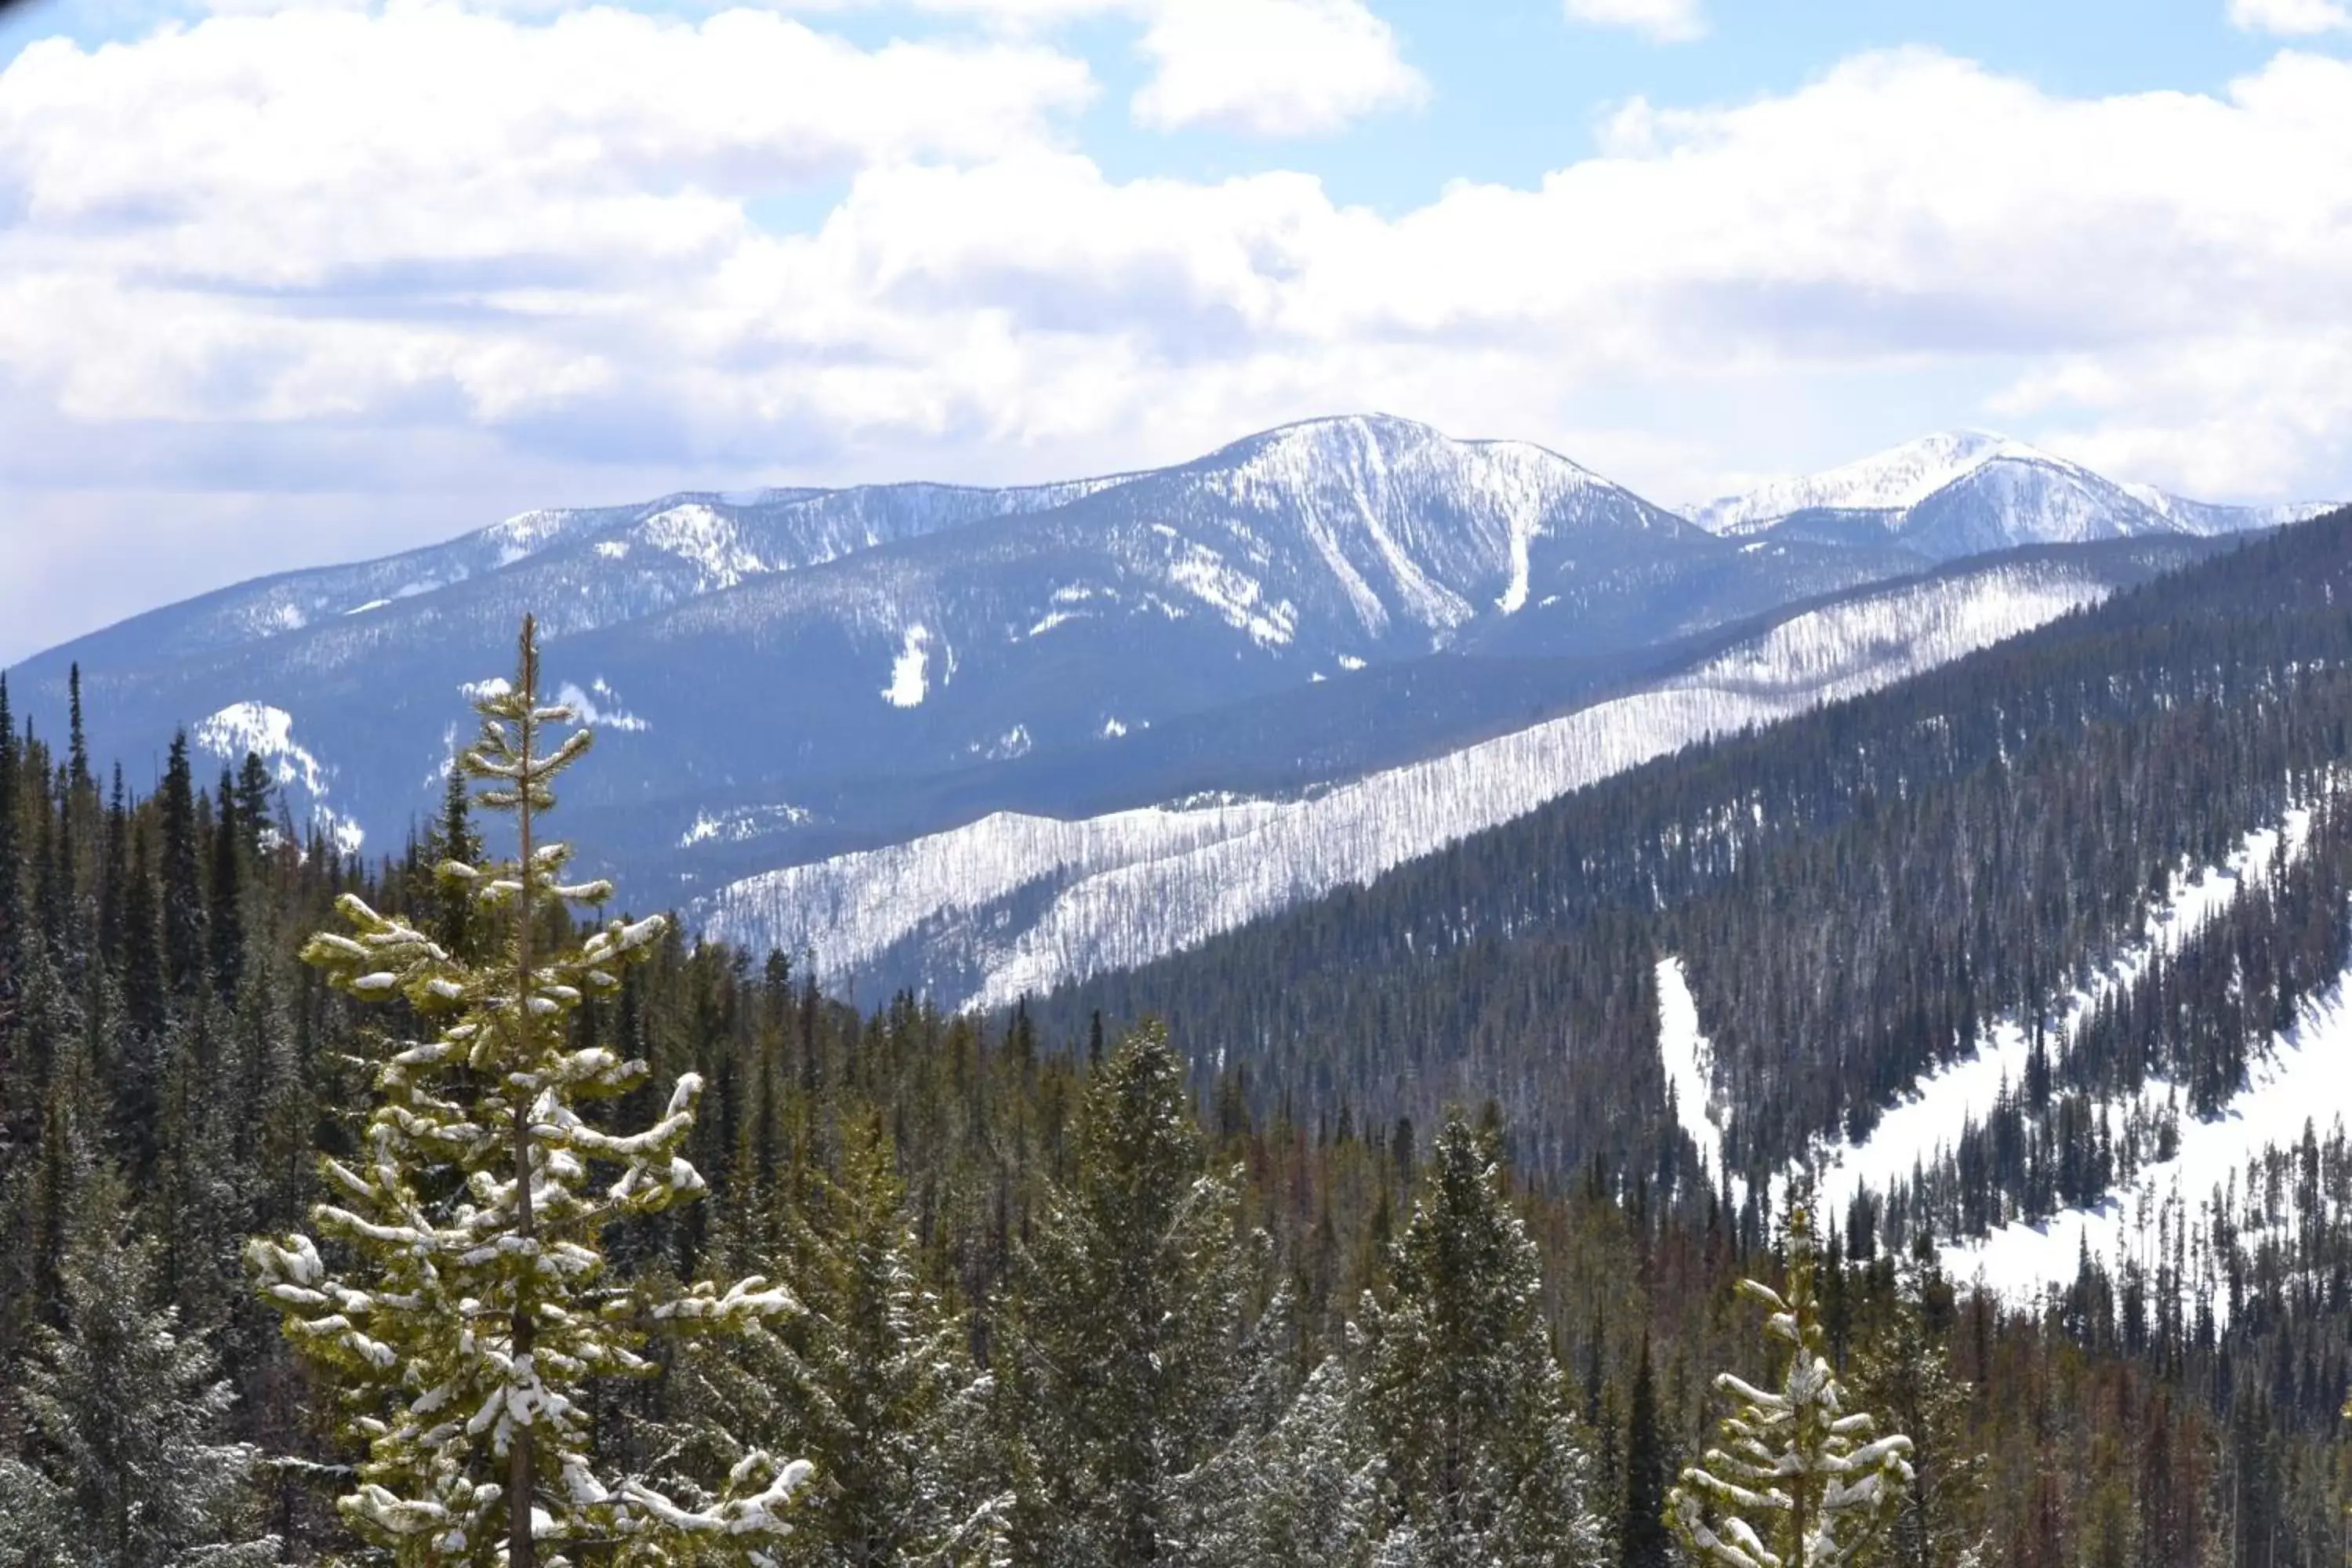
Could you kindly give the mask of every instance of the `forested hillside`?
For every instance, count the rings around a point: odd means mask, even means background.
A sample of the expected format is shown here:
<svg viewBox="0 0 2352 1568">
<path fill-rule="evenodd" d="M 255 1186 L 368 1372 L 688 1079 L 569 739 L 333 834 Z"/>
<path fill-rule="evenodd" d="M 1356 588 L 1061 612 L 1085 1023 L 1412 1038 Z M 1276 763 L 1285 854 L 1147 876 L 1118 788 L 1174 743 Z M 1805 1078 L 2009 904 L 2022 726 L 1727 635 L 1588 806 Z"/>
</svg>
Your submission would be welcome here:
<svg viewBox="0 0 2352 1568">
<path fill-rule="evenodd" d="M 1728 1168 L 1755 1179 L 1822 1139 L 1860 1132 L 1922 1073 L 1969 1048 L 1984 1019 L 2051 1006 L 2069 983 L 2136 934 L 2149 900 L 2180 867 L 2220 864 L 2247 830 L 2276 823 L 2290 805 L 2321 804 L 2309 868 L 2248 915 L 2284 940 L 2290 905 L 2309 922 L 2341 906 L 2337 813 L 2326 808 L 2352 727 L 2352 514 L 2339 510 L 1917 678 L 1748 735 L 1700 745 L 1595 784 L 1313 906 L 1261 921 L 1186 954 L 1059 991 L 1032 1007 L 1049 1036 L 1070 1038 L 1092 1017 L 1167 1016 L 1202 1058 L 1222 1058 L 1326 1110 L 1384 1117 L 1492 1093 L 1523 1130 L 1528 1159 L 1557 1176 L 1591 1162 L 1674 1176 L 1692 1153 L 1664 1100 L 1651 975 L 1657 956 L 1683 954 L 1715 1042 Z M 2137 1069 L 2184 1073 L 2202 1110 L 2240 1077 L 2250 1037 L 2175 1011 L 2141 1018 Z M 2325 931 L 2303 930 L 2305 957 L 2271 962 L 2250 982 L 2290 1000 L 2336 972 Z M 2110 1072 L 2120 1046 L 2104 1045 L 2077 1070 Z"/>
<path fill-rule="evenodd" d="M 1717 1368 L 1761 1378 L 1766 1357 L 1731 1289 L 1742 1271 L 1778 1277 L 1774 1224 L 1684 1181 L 1654 1047 L 1653 953 L 1676 940 L 1713 998 L 1699 909 L 1725 917 L 1741 860 L 1892 819 L 1853 787 L 1887 735 L 1936 734 L 1950 776 L 1977 745 L 2046 790 L 2069 770 L 2027 766 L 2056 701 L 1982 724 L 1864 730 L 1862 705 L 1824 715 L 1777 775 L 1742 742 L 1646 773 L 1649 805 L 1735 800 L 1675 872 L 1694 892 L 1665 911 L 1609 905 L 1598 872 L 1675 865 L 1657 853 L 1613 862 L 1588 821 L 1591 897 L 1475 942 L 1466 895 L 1415 919 L 1360 976 L 1362 1007 L 1299 964 L 1300 1044 L 1246 1055 L 1198 1000 L 1181 994 L 1168 1038 L 1101 1026 L 1077 997 L 988 1020 L 944 1016 L 903 998 L 866 1014 L 825 1000 L 789 960 L 669 937 L 607 997 L 580 1003 L 576 1042 L 646 1060 L 650 1086 L 610 1107 L 611 1126 L 646 1126 L 683 1072 L 707 1084 L 685 1152 L 709 1188 L 704 1201 L 616 1226 L 604 1240 L 626 1279 L 776 1278 L 800 1308 L 742 1351 L 663 1350 L 649 1381 L 608 1389 L 587 1414 L 598 1462 L 664 1478 L 761 1446 L 815 1464 L 785 1555 L 805 1563 L 1412 1562 L 1657 1562 L 1656 1500 L 1709 1427 Z M 482 938 L 431 866 L 477 847 L 462 799 L 399 858 L 362 864 L 291 829 L 261 768 L 200 781 L 178 744 L 152 798 L 7 721 L 0 781 L 0 1562 L 166 1563 L 226 1542 L 252 1562 L 352 1549 L 329 1499 L 352 1485 L 331 1389 L 292 1355 L 238 1260 L 248 1235 L 289 1230 L 324 1193 L 313 1154 L 355 1155 L 386 1052 L 422 1027 L 400 1003 L 362 1011 L 294 955 L 347 893 L 462 948 Z M 2253 1250 L 2212 1260 L 2243 1291 L 2179 1321 L 2136 1324 L 2095 1273 L 2046 1310 L 1971 1296 L 1920 1260 L 1832 1235 L 1822 1288 L 1830 1349 L 1863 1397 L 1916 1440 L 1920 1484 L 1892 1537 L 1904 1562 L 2336 1563 L 2346 1549 L 2340 1401 L 2352 1240 L 2340 1195 L 2352 1170 L 2340 1136 L 2316 1145 L 2289 1268 Z M 1288 941 L 1328 942 L 1417 876 L 1533 892 L 1541 863 L 1479 841 L 1335 906 L 1225 944 L 1257 984 Z M 2095 616 L 1951 679 L 1958 694 L 2098 636 L 2145 647 L 2160 618 L 2249 633 L 2177 584 L 2111 623 Z M 2245 647 L 2301 681 L 2328 616 L 2328 579 L 2284 544 L 2235 563 L 2245 583 L 2294 582 L 2314 606 Z M 1551 1050 L 1512 1057 L 1501 1031 L 1433 1027 L 1430 975 L 1465 982 L 1465 1019 L 1507 979 Z M 1735 1066 L 1811 1117 L 1814 1086 L 1772 1077 L 1759 1042 L 1720 1025 Z M 2228 795 L 2148 851 L 2201 853 L 2236 821 Z M 2118 725 L 2134 699 L 2083 663 L 2068 690 Z M 2230 678 L 2209 649 L 2178 665 L 2176 694 Z M 2268 810 L 2294 791 L 2250 769 L 2242 806 Z M 2090 876 L 2058 915 L 2099 930 Z"/>
</svg>

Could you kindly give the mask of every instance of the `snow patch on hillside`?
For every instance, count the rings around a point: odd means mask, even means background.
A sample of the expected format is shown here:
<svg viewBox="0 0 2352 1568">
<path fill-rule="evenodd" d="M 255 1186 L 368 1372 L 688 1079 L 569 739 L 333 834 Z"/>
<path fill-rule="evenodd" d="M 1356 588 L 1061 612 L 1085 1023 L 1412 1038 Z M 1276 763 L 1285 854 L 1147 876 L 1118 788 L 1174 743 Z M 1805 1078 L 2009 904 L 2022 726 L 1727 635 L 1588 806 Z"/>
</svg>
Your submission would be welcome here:
<svg viewBox="0 0 2352 1568">
<path fill-rule="evenodd" d="M 901 649 L 893 661 L 891 679 L 881 694 L 886 701 L 896 707 L 909 708 L 920 705 L 929 691 L 928 672 L 929 633 L 921 624 L 909 626 L 903 635 Z"/>
<path fill-rule="evenodd" d="M 571 709 L 576 720 L 583 724 L 629 732 L 644 731 L 650 728 L 648 721 L 624 710 L 616 692 L 600 678 L 592 682 L 592 690 L 584 690 L 572 682 L 562 682 L 556 694 L 556 704 Z"/>
<path fill-rule="evenodd" d="M 250 753 L 258 755 L 269 765 L 279 785 L 299 785 L 315 798 L 327 794 L 330 770 L 293 739 L 293 718 L 287 710 L 257 702 L 247 701 L 232 704 L 198 721 L 189 731 L 190 742 L 200 751 L 235 764 Z"/>
<path fill-rule="evenodd" d="M 787 803 L 772 805 L 737 808 L 714 814 L 700 810 L 678 841 L 680 849 L 688 849 L 706 843 L 737 843 L 787 830 L 813 820 L 811 811 Z"/>
<path fill-rule="evenodd" d="M 2144 1169 L 2130 1193 L 2114 1194 L 2092 1211 L 2072 1210 L 2041 1222 L 2014 1222 L 1985 1239 L 1947 1247 L 1946 1262 L 1958 1278 L 1982 1277 L 1989 1287 L 2014 1296 L 2074 1279 L 2083 1238 L 2112 1265 L 2122 1256 L 2117 1240 L 2152 1226 L 2162 1205 L 2205 1195 L 2227 1168 L 2274 1141 L 2276 1080 L 2311 1085 L 2319 1068 L 2295 1068 L 2297 1042 L 2316 1025 L 2305 1019 L 2283 1037 L 2276 1055 L 2254 1072 L 2255 1083 L 2215 1122 L 2183 1121 L 2179 1158 Z M 1971 1055 L 1921 1079 L 1906 1100 L 1885 1112 L 1863 1143 L 1842 1142 L 1822 1152 L 1816 1163 L 1823 1211 L 1842 1215 L 1863 1189 L 1880 1194 L 1955 1149 L 1967 1125 L 1984 1123 L 2003 1091 L 2022 1084 L 2032 1048 L 2032 1033 L 2021 1019 L 2005 1018 L 1991 1024 Z M 2057 1061 L 2096 1012 L 2128 994 L 2158 958 L 2171 955 L 2225 912 L 2250 886 L 2260 885 L 2300 857 L 2307 843 L 2311 814 L 2298 807 L 2276 826 L 2250 831 L 2221 867 L 2177 869 L 2146 916 L 2140 938 L 2059 1002 L 2045 1029 L 2046 1048 Z M 2151 1110 L 2174 1099 L 2172 1085 L 2151 1078 L 2137 1097 Z M 2303 1114 L 2348 1103 L 2337 1098 L 2306 1100 L 2294 1112 L 2290 1135 L 2299 1135 Z M 2340 1028 L 2341 984 L 2321 1009 L 2328 1028 Z M 2332 1069 L 2352 1073 L 2352 1058 Z"/>
<path fill-rule="evenodd" d="M 2030 1031 L 2019 1018 L 1993 1022 L 1971 1055 L 1920 1079 L 1911 1097 L 1885 1113 L 1863 1144 L 1843 1143 L 1823 1152 L 1818 1180 L 1825 1212 L 1843 1215 L 1860 1189 L 1880 1192 L 1956 1147 L 1966 1125 L 1985 1121 L 2004 1087 L 2021 1085 L 2032 1046 Z M 2047 1048 L 2055 1061 L 2099 1009 L 2130 990 L 2159 956 L 2169 956 L 2229 910 L 2251 880 L 2259 881 L 2301 854 L 2308 835 L 2309 813 L 2297 809 L 2278 826 L 2251 831 L 2223 866 L 2190 872 L 2186 867 L 2174 874 L 2164 896 L 2152 903 L 2139 940 L 2061 1002 L 2047 1034 Z"/>
<path fill-rule="evenodd" d="M 561 510 L 536 510 L 513 516 L 482 531 L 480 538 L 497 548 L 497 565 L 502 569 L 535 553 L 564 528 L 572 514 Z"/>
<path fill-rule="evenodd" d="M 765 562 L 745 544 L 737 523 L 702 503 L 685 503 L 656 513 L 636 525 L 635 535 L 647 546 L 671 554 L 697 567 L 704 592 L 737 586 L 745 577 L 771 570 Z"/>
<path fill-rule="evenodd" d="M 2324 1138 L 2352 1103 L 2352 972 L 2347 972 L 2323 994 L 2308 1002 L 2249 1068 L 2249 1084 L 2212 1120 L 2183 1119 L 2176 1157 L 2144 1167 L 2128 1190 L 2114 1194 L 2092 1210 L 2070 1209 L 2039 1222 L 2012 1222 L 1981 1239 L 1943 1248 L 1946 1270 L 2017 1300 L 2072 1283 L 2085 1250 L 2112 1271 L 2133 1260 L 2153 1279 L 2162 1261 L 2159 1237 L 2207 1231 L 2217 1190 L 2243 1192 L 2248 1164 L 2271 1148 L 2295 1145 L 2308 1125 Z M 2226 1311 L 2227 1292 L 2208 1293 Z"/>
</svg>

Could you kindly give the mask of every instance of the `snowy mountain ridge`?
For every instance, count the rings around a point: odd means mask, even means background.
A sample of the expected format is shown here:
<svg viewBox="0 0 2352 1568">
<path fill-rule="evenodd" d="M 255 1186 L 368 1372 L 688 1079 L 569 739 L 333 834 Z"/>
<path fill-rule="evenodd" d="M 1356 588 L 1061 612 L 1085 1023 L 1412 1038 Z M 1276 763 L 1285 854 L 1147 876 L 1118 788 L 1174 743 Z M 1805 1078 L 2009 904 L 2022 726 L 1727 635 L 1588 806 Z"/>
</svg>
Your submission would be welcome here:
<svg viewBox="0 0 2352 1568">
<path fill-rule="evenodd" d="M 1139 964 L 1349 883 L 1359 883 L 1477 830 L 1524 814 L 1559 795 L 1706 737 L 1789 716 L 1903 678 L 2103 599 L 2108 584 L 2060 564 L 2017 563 L 1874 594 L 1796 615 L 1657 686 L 1438 757 L 1382 772 L 1299 800 L 1125 813 L 1074 823 L 1003 813 L 940 834 L 746 878 L 696 903 L 688 916 L 710 933 L 752 947 L 813 951 L 827 976 L 922 985 L 944 1005 L 1000 1006 L 1066 980 Z"/>
<path fill-rule="evenodd" d="M 1217 909 L 1178 899 L 1139 916 L 1132 952 L 1159 952 L 1423 849 L 1650 751 L 1576 728 L 1596 698 L 1640 691 L 1643 746 L 1668 750 L 1728 715 L 1780 711 L 1793 675 L 1813 694 L 1946 636 L 1930 623 L 1875 626 L 1849 646 L 1825 628 L 1746 649 L 1695 687 L 1659 684 L 1740 629 L 2034 537 L 2137 544 L 2091 577 L 2108 585 L 2181 563 L 2228 518 L 2214 510 L 2168 520 L 2109 482 L 1995 437 L 1933 437 L 1797 499 L 1915 501 L 1902 516 L 1812 510 L 1740 534 L 1711 532 L 1538 444 L 1459 438 L 1401 416 L 1365 415 L 1302 420 L 1166 468 L 1004 489 L 921 484 L 674 494 L 633 506 L 526 511 L 442 544 L 375 561 L 278 575 L 153 611 L 29 660 L 11 672 L 12 695 L 47 733 L 63 730 L 69 668 L 80 666 L 94 752 L 139 756 L 177 727 L 227 763 L 252 748 L 274 766 L 294 818 L 373 851 L 431 815 L 472 684 L 507 667 L 520 616 L 538 615 L 551 678 L 607 722 L 598 764 L 567 797 L 578 831 L 625 888 L 688 902 L 726 888 L 741 920 L 752 879 L 868 852 L 866 888 L 897 853 L 968 831 L 1018 842 L 981 855 L 1011 869 L 961 885 L 971 901 L 1034 901 L 1043 926 L 1008 916 L 1003 965 L 969 943 L 970 995 L 1129 960 L 1130 949 L 1099 942 L 1088 899 L 1110 910 L 1178 856 L 1235 858 Z M 963 914 L 896 895 L 862 924 L 758 914 L 860 966 Z M 1515 782 L 1402 771 L 1559 720 L 1569 728 L 1483 758 Z M 1280 802 L 1265 818 L 1202 818 L 1169 803 L 1211 795 Z M 1454 791 L 1458 806 L 1388 805 L 1417 789 Z M 1929 619 L 1948 608 L 1929 593 L 1886 601 Z M 1357 805 L 1294 811 L 1310 792 Z"/>
<path fill-rule="evenodd" d="M 2313 504 L 2235 506 L 2188 500 L 2144 484 L 2115 482 L 2075 462 L 1991 432 L 1963 430 L 1934 434 L 1816 474 L 1788 478 L 1687 509 L 1685 514 L 1699 526 L 1727 538 L 1794 534 L 1816 538 L 1885 537 L 1937 559 L 2024 544 L 2187 533 L 2205 538 L 2301 521 L 2327 509 Z"/>
<path fill-rule="evenodd" d="M 2059 462 L 2026 445 L 1990 432 L 1961 430 L 1935 433 L 1816 474 L 1790 477 L 1689 508 L 1685 515 L 1711 532 L 1734 535 L 1750 534 L 1796 511 L 1814 509 L 1885 510 L 1910 508 L 1966 474 L 2000 457 Z"/>
</svg>

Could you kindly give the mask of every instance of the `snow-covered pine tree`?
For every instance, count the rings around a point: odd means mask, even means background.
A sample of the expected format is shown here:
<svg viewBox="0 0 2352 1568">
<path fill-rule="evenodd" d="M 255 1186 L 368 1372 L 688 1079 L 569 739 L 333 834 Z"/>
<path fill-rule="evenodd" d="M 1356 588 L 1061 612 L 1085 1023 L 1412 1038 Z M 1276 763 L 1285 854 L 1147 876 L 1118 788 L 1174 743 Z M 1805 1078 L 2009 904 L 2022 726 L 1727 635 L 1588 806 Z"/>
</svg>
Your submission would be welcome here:
<svg viewBox="0 0 2352 1568">
<path fill-rule="evenodd" d="M 1370 1562 L 1383 1522 L 1382 1464 L 1365 1422 L 1362 1385 L 1349 1361 L 1362 1356 L 1361 1338 L 1353 1335 L 1347 1353 L 1328 1356 L 1316 1366 L 1276 1420 L 1244 1450 L 1252 1468 L 1245 1548 L 1233 1559 L 1243 1563 L 1315 1563 L 1323 1568 L 1353 1568 Z"/>
<path fill-rule="evenodd" d="M 569 1017 L 589 994 L 609 993 L 666 927 L 662 918 L 609 921 L 576 946 L 542 946 L 575 906 L 606 902 L 608 883 L 566 884 L 567 846 L 540 842 L 540 817 L 556 804 L 551 783 L 589 748 L 587 729 L 552 739 L 572 711 L 541 702 L 534 626 L 524 620 L 516 679 L 497 683 L 476 702 L 483 729 L 459 765 L 481 785 L 478 805 L 516 817 L 519 858 L 486 868 L 451 860 L 438 873 L 472 889 L 476 908 L 504 932 L 476 963 L 349 894 L 340 903 L 352 934 L 319 934 L 303 952 L 339 988 L 362 1000 L 402 999 L 439 1026 L 436 1038 L 394 1047 L 375 1070 L 377 1100 L 358 1156 L 321 1163 L 333 1197 L 310 1211 L 317 1234 L 254 1240 L 247 1251 L 262 1295 L 282 1311 L 287 1333 L 339 1389 L 349 1437 L 365 1450 L 355 1489 L 338 1501 L 349 1521 L 404 1563 L 532 1564 L 543 1542 L 554 1564 L 576 1549 L 627 1561 L 663 1562 L 691 1542 L 717 1543 L 761 1562 L 787 1528 L 781 1513 L 809 1466 L 747 1453 L 714 1499 L 680 1504 L 640 1477 L 599 1477 L 584 1394 L 592 1379 L 648 1373 L 646 1335 L 662 1327 L 697 1336 L 732 1331 L 792 1302 L 755 1277 L 723 1291 L 708 1279 L 666 1295 L 605 1277 L 601 1234 L 609 1224 L 698 1196 L 704 1182 L 682 1153 L 701 1083 L 681 1077 L 661 1119 L 633 1135 L 604 1132 L 581 1116 L 581 1101 L 625 1094 L 646 1077 L 645 1064 L 573 1044 Z"/>
<path fill-rule="evenodd" d="M 1399 1518 L 1381 1551 L 1381 1563 L 1489 1568 L 1598 1563 L 1604 1554 L 1601 1526 L 1584 1504 L 1588 1461 L 1573 1428 L 1567 1387 L 1539 1311 L 1537 1250 L 1504 1194 L 1496 1139 L 1452 1115 L 1442 1128 L 1425 1163 L 1424 1189 L 1391 1256 L 1392 1299 L 1383 1307 L 1367 1300 L 1367 1324 L 1371 1343 L 1369 1408 L 1382 1444 Z"/>
<path fill-rule="evenodd" d="M 1801 1195 L 1792 1204 L 1788 1231 L 1789 1279 L 1785 1295 L 1754 1279 L 1742 1279 L 1739 1289 L 1766 1308 L 1765 1333 L 1788 1358 L 1777 1393 L 1760 1390 L 1727 1373 L 1717 1375 L 1715 1387 L 1738 1404 L 1720 1423 L 1718 1443 L 1683 1475 L 1668 1500 L 1674 1532 L 1692 1555 L 1711 1568 L 1857 1568 L 1870 1553 L 1908 1497 L 1913 1479 L 1907 1436 L 1874 1436 L 1876 1422 L 1868 1413 L 1846 1411 L 1846 1395 L 1828 1360 L 1814 1285 L 1815 1261 L 1808 1202 Z"/>
<path fill-rule="evenodd" d="M 36 1329 L 21 1390 L 32 1439 L 23 1459 L 0 1459 L 0 1568 L 152 1568 L 202 1563 L 206 1568 L 257 1568 L 278 1560 L 278 1542 L 254 1528 L 253 1448 L 223 1440 L 220 1426 L 235 1395 L 204 1342 L 181 1332 L 173 1309 L 155 1304 L 159 1273 L 152 1241 L 128 1229 L 121 1178 L 93 1158 L 79 1129 L 67 1130 L 71 1194 L 58 1299 L 60 1324 Z"/>
</svg>

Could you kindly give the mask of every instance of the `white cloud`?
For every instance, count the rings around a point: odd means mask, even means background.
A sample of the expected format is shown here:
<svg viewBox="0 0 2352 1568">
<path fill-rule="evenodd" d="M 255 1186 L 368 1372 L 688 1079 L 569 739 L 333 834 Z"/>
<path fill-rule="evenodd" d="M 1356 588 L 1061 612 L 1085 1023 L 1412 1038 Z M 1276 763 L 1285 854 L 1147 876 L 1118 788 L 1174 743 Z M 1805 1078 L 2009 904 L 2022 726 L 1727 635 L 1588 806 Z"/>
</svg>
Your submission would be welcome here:
<svg viewBox="0 0 2352 1568">
<path fill-rule="evenodd" d="M 1622 28 L 1639 33 L 1661 42 L 1688 42 L 1706 36 L 1707 25 L 1697 0 L 1564 0 L 1566 13 L 1572 21 L 1598 26 Z M 2295 4 L 2298 0 L 2267 0 L 2272 4 Z"/>
<path fill-rule="evenodd" d="M 1941 423 L 1995 421 L 2117 473 L 2214 496 L 2352 494 L 2352 62 L 2288 51 L 2223 93 L 2066 98 L 1932 52 L 1857 58 L 1795 91 L 1722 109 L 1628 105 L 1607 125 L 1601 152 L 1525 187 L 1465 182 L 1396 216 L 1340 204 L 1311 175 L 1275 170 L 1219 181 L 1113 178 L 1068 140 L 1094 84 L 1082 63 L 1036 40 L 854 47 L 774 15 L 733 11 L 691 25 L 594 11 L 541 26 L 399 0 L 383 10 L 223 18 L 98 51 L 35 45 L 0 79 L 0 497 L 18 517 L 95 516 L 62 494 L 120 483 L 131 518 L 171 492 L 245 498 L 203 515 L 299 521 L 312 492 L 382 493 L 383 515 L 443 534 L 496 515 L 414 499 L 498 492 L 498 507 L 618 499 L 680 485 L 884 477 L 1018 478 L 1176 458 L 1286 416 L 1379 405 L 1474 433 L 1540 437 L 1667 500 L 1712 492 L 1735 471 L 1827 460 Z M 842 185 L 803 232 L 763 227 L 759 203 L 816 180 Z"/>
<path fill-rule="evenodd" d="M 2293 36 L 2312 36 L 2333 30 L 2352 29 L 2352 13 L 2335 0 L 2229 0 L 2229 18 L 2235 26 L 2242 30 Z"/>
<path fill-rule="evenodd" d="M 1133 101 L 1137 121 L 1160 130 L 1203 126 L 1250 135 L 1280 136 L 1328 133 L 1372 112 L 1420 105 L 1429 94 L 1426 81 L 1402 57 L 1393 29 L 1359 0 L 1173 0 L 1158 7 L 1140 45 L 1157 70 Z"/>
</svg>

